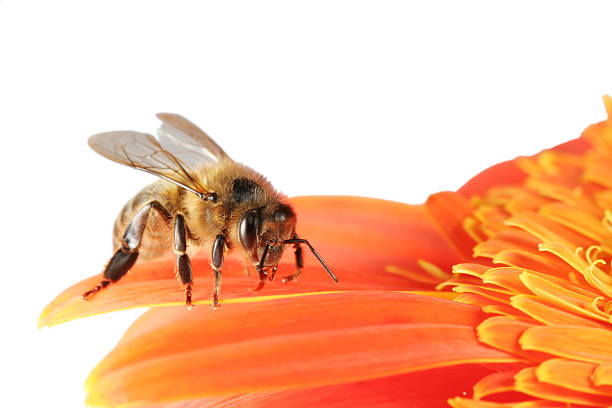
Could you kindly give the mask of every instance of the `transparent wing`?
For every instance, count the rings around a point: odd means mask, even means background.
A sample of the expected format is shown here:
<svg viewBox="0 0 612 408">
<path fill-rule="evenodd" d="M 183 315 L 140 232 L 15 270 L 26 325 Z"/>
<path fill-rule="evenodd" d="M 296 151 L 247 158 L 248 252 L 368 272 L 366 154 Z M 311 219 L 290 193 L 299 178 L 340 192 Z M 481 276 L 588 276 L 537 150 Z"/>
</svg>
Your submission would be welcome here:
<svg viewBox="0 0 612 408">
<path fill-rule="evenodd" d="M 224 159 L 230 159 L 220 146 L 215 143 L 208 135 L 187 119 L 177 114 L 164 113 L 160 113 L 156 115 L 163 123 L 157 132 L 160 144 L 169 152 L 175 156 L 180 158 L 183 163 L 193 166 L 203 167 L 207 164 L 214 163 Z"/>
<path fill-rule="evenodd" d="M 181 155 L 176 155 L 165 149 L 155 137 L 149 134 L 131 131 L 115 131 L 96 134 L 90 137 L 88 141 L 91 148 L 103 156 L 116 162 L 157 175 L 161 178 L 174 183 L 200 196 L 207 192 L 201 183 L 195 170 L 197 167 L 186 164 Z M 207 163 L 200 160 L 199 167 Z"/>
</svg>

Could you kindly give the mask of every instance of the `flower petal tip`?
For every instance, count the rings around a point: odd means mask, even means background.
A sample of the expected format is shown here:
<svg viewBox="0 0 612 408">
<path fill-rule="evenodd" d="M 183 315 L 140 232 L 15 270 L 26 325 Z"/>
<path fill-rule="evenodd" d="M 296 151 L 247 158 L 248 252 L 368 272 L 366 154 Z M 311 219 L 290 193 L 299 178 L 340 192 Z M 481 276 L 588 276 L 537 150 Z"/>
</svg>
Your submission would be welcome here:
<svg viewBox="0 0 612 408">
<path fill-rule="evenodd" d="M 603 98 L 605 108 L 608 116 L 607 120 L 608 122 L 612 122 L 612 98 L 608 95 L 604 95 Z"/>
</svg>

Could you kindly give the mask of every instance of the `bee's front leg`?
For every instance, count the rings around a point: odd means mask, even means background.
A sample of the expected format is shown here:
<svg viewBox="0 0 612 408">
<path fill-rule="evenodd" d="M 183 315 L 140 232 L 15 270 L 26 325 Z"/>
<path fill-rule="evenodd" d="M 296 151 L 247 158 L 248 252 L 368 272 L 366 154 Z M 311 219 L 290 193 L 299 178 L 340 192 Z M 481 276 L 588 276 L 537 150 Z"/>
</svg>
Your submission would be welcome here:
<svg viewBox="0 0 612 408">
<path fill-rule="evenodd" d="M 276 272 L 278 268 L 278 265 L 277 265 L 272 268 L 272 271 L 269 277 L 269 280 L 272 281 L 274 280 Z"/>
<path fill-rule="evenodd" d="M 287 276 L 283 278 L 283 282 L 285 283 L 292 280 L 295 280 L 299 275 L 303 266 L 302 250 L 299 244 L 304 244 L 309 247 L 314 256 L 318 259 L 321 264 L 335 283 L 339 283 L 337 278 L 324 261 L 315 249 L 309 242 L 308 240 L 298 238 L 296 234 L 292 239 L 289 239 L 282 242 L 285 244 L 294 244 L 295 251 L 296 265 L 297 271 L 292 275 Z"/>
<path fill-rule="evenodd" d="M 259 263 L 256 268 L 260 280 L 257 287 L 253 291 L 259 291 L 264 287 L 266 278 L 268 275 L 267 269 L 264 269 L 265 261 L 267 255 L 271 247 L 271 243 L 267 242 L 264 248 L 264 250 Z M 276 271 L 276 267 L 274 267 L 273 273 L 274 275 Z M 273 275 L 271 275 L 271 280 L 273 279 Z"/>
<path fill-rule="evenodd" d="M 97 285 L 82 295 L 84 300 L 88 300 L 97 292 L 105 288 L 111 283 L 116 282 L 123 277 L 136 262 L 138 255 L 138 251 L 146 225 L 149 213 L 152 208 L 156 210 L 167 220 L 169 216 L 168 212 L 156 201 L 147 204 L 136 214 L 128 226 L 121 240 L 121 246 L 112 257 L 107 264 L 103 273 L 103 280 Z"/>
<path fill-rule="evenodd" d="M 223 264 L 224 254 L 224 248 L 226 240 L 223 234 L 218 234 L 215 240 L 212 248 L 211 265 L 213 269 L 215 281 L 212 305 L 210 305 L 214 308 L 218 307 L 219 303 L 218 296 L 219 298 L 220 289 L 222 281 L 222 277 L 221 270 Z"/>
<path fill-rule="evenodd" d="M 284 284 L 292 280 L 296 280 L 300 274 L 302 270 L 303 266 L 303 256 L 302 249 L 299 242 L 295 242 L 294 245 L 295 253 L 296 271 L 293 275 L 285 276 L 282 280 Z M 293 240 L 297 240 L 300 239 L 295 234 Z"/>
<path fill-rule="evenodd" d="M 186 229 L 183 215 L 179 214 L 175 216 L 174 227 L 174 249 L 177 256 L 176 263 L 176 272 L 182 284 L 185 285 L 185 304 L 188 308 L 192 306 L 192 291 L 193 277 L 190 259 L 186 253 Z"/>
</svg>

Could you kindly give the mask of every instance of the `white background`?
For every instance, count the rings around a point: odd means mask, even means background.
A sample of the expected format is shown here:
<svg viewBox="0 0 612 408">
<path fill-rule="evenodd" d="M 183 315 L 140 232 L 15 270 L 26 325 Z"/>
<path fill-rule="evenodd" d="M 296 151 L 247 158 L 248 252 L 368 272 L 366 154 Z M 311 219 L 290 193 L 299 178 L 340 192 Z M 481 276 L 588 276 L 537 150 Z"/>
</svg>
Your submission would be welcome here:
<svg viewBox="0 0 612 408">
<path fill-rule="evenodd" d="M 108 1 L 0 1 L 0 118 L 2 194 L 2 285 L 0 289 L 2 406 L 80 407 L 83 403 L 82 385 L 89 371 L 110 349 L 140 310 L 99 316 L 40 331 L 35 330 L 37 315 L 56 294 L 76 281 L 100 272 L 110 253 L 110 226 L 123 203 L 153 177 L 115 164 L 90 151 L 85 141 L 91 133 L 126 128 L 153 132 L 158 123 L 153 114 L 160 111 L 178 112 L 193 120 L 215 138 L 233 158 L 263 172 L 286 194 L 345 194 L 371 196 L 412 203 L 424 202 L 429 192 L 456 188 L 488 165 L 523 154 L 531 154 L 577 136 L 586 125 L 606 118 L 600 96 L 612 92 L 612 9 L 609 2 L 474 2 L 308 1 L 300 2 Z"/>
</svg>

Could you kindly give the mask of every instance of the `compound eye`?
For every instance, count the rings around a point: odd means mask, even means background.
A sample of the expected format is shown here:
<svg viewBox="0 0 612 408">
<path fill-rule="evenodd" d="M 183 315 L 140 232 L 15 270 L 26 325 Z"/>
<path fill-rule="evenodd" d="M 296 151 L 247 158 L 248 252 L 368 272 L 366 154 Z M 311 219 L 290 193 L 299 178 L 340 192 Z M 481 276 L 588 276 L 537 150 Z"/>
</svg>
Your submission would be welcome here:
<svg viewBox="0 0 612 408">
<path fill-rule="evenodd" d="M 242 216 L 239 226 L 239 238 L 243 246 L 248 250 L 252 250 L 255 245 L 257 236 L 258 218 L 256 211 L 250 211 Z"/>
</svg>

